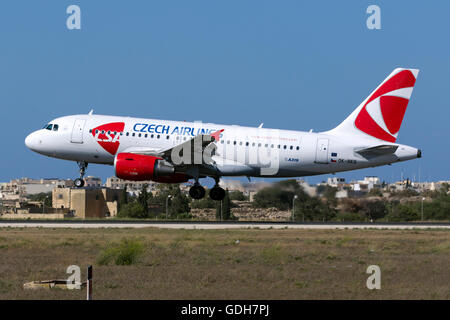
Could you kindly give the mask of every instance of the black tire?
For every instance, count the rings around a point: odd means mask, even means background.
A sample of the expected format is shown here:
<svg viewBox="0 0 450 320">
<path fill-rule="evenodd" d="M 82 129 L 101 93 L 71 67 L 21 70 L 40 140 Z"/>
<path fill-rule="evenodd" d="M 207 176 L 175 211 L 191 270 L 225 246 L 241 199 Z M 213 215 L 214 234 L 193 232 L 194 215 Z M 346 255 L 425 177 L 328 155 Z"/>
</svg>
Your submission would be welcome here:
<svg viewBox="0 0 450 320">
<path fill-rule="evenodd" d="M 74 186 L 77 188 L 81 188 L 83 187 L 85 183 L 83 179 L 78 178 L 74 180 Z"/>
<path fill-rule="evenodd" d="M 223 200 L 225 196 L 225 191 L 223 188 L 219 187 L 214 187 L 209 191 L 209 195 L 211 199 L 218 201 Z"/>
<path fill-rule="evenodd" d="M 194 199 L 200 199 L 204 197 L 205 195 L 205 190 L 202 186 L 198 185 L 195 185 L 191 187 L 189 191 L 190 196 Z"/>
</svg>

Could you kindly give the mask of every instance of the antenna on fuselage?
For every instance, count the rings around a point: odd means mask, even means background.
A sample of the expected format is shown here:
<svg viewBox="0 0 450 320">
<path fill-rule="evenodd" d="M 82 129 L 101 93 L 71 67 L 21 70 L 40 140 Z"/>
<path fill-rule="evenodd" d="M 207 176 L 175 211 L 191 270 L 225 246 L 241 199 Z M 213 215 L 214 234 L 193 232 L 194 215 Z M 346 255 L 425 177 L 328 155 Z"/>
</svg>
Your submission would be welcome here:
<svg viewBox="0 0 450 320">
<path fill-rule="evenodd" d="M 92 115 L 94 111 L 94 109 L 91 109 L 89 113 L 88 114 L 88 115 Z"/>
</svg>

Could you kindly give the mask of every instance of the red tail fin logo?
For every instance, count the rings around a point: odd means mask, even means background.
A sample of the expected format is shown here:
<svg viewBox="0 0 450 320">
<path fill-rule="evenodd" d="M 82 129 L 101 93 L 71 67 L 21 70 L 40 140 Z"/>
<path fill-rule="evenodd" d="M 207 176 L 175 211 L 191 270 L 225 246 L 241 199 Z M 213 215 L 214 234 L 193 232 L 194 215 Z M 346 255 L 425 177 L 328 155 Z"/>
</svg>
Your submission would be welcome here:
<svg viewBox="0 0 450 320">
<path fill-rule="evenodd" d="M 408 104 L 416 78 L 410 70 L 402 70 L 391 77 L 378 88 L 368 99 L 362 108 L 355 120 L 355 127 L 367 134 L 376 138 L 390 142 L 395 142 Z"/>
</svg>

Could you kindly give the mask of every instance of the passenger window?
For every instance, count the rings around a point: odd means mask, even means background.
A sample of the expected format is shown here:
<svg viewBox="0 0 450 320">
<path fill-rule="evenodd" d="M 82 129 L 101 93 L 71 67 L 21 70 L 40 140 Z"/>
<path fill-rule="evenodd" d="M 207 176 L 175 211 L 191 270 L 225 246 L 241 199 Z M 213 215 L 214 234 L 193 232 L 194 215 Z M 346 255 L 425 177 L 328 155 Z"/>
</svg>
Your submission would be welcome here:
<svg viewBox="0 0 450 320">
<path fill-rule="evenodd" d="M 246 142 L 246 146 L 249 146 L 249 142 Z"/>
<path fill-rule="evenodd" d="M 299 146 L 298 147 L 297 145 L 296 150 L 299 150 Z"/>
<path fill-rule="evenodd" d="M 157 139 L 161 138 L 160 137 L 160 135 L 157 135 Z"/>
<path fill-rule="evenodd" d="M 135 137 L 135 133 L 132 133 L 132 136 Z"/>
<path fill-rule="evenodd" d="M 290 150 L 293 150 L 293 146 L 290 146 Z"/>
<path fill-rule="evenodd" d="M 287 147 L 285 144 L 283 148 L 286 149 Z"/>
<path fill-rule="evenodd" d="M 129 132 L 128 133 L 127 131 L 126 136 L 129 136 Z"/>
</svg>

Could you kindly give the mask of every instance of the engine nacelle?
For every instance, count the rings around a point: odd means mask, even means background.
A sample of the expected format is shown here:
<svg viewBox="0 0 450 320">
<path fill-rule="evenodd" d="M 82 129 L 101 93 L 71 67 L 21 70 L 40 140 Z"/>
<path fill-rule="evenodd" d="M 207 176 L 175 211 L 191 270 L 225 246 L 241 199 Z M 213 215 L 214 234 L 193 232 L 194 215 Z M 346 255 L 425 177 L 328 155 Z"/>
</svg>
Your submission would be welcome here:
<svg viewBox="0 0 450 320">
<path fill-rule="evenodd" d="M 137 181 L 152 180 L 157 182 L 170 183 L 179 183 L 188 181 L 189 177 L 184 174 L 176 173 L 174 167 L 169 163 L 158 157 L 152 156 L 129 153 L 120 153 L 116 155 L 114 163 L 116 176 L 121 179 L 128 180 Z"/>
</svg>

